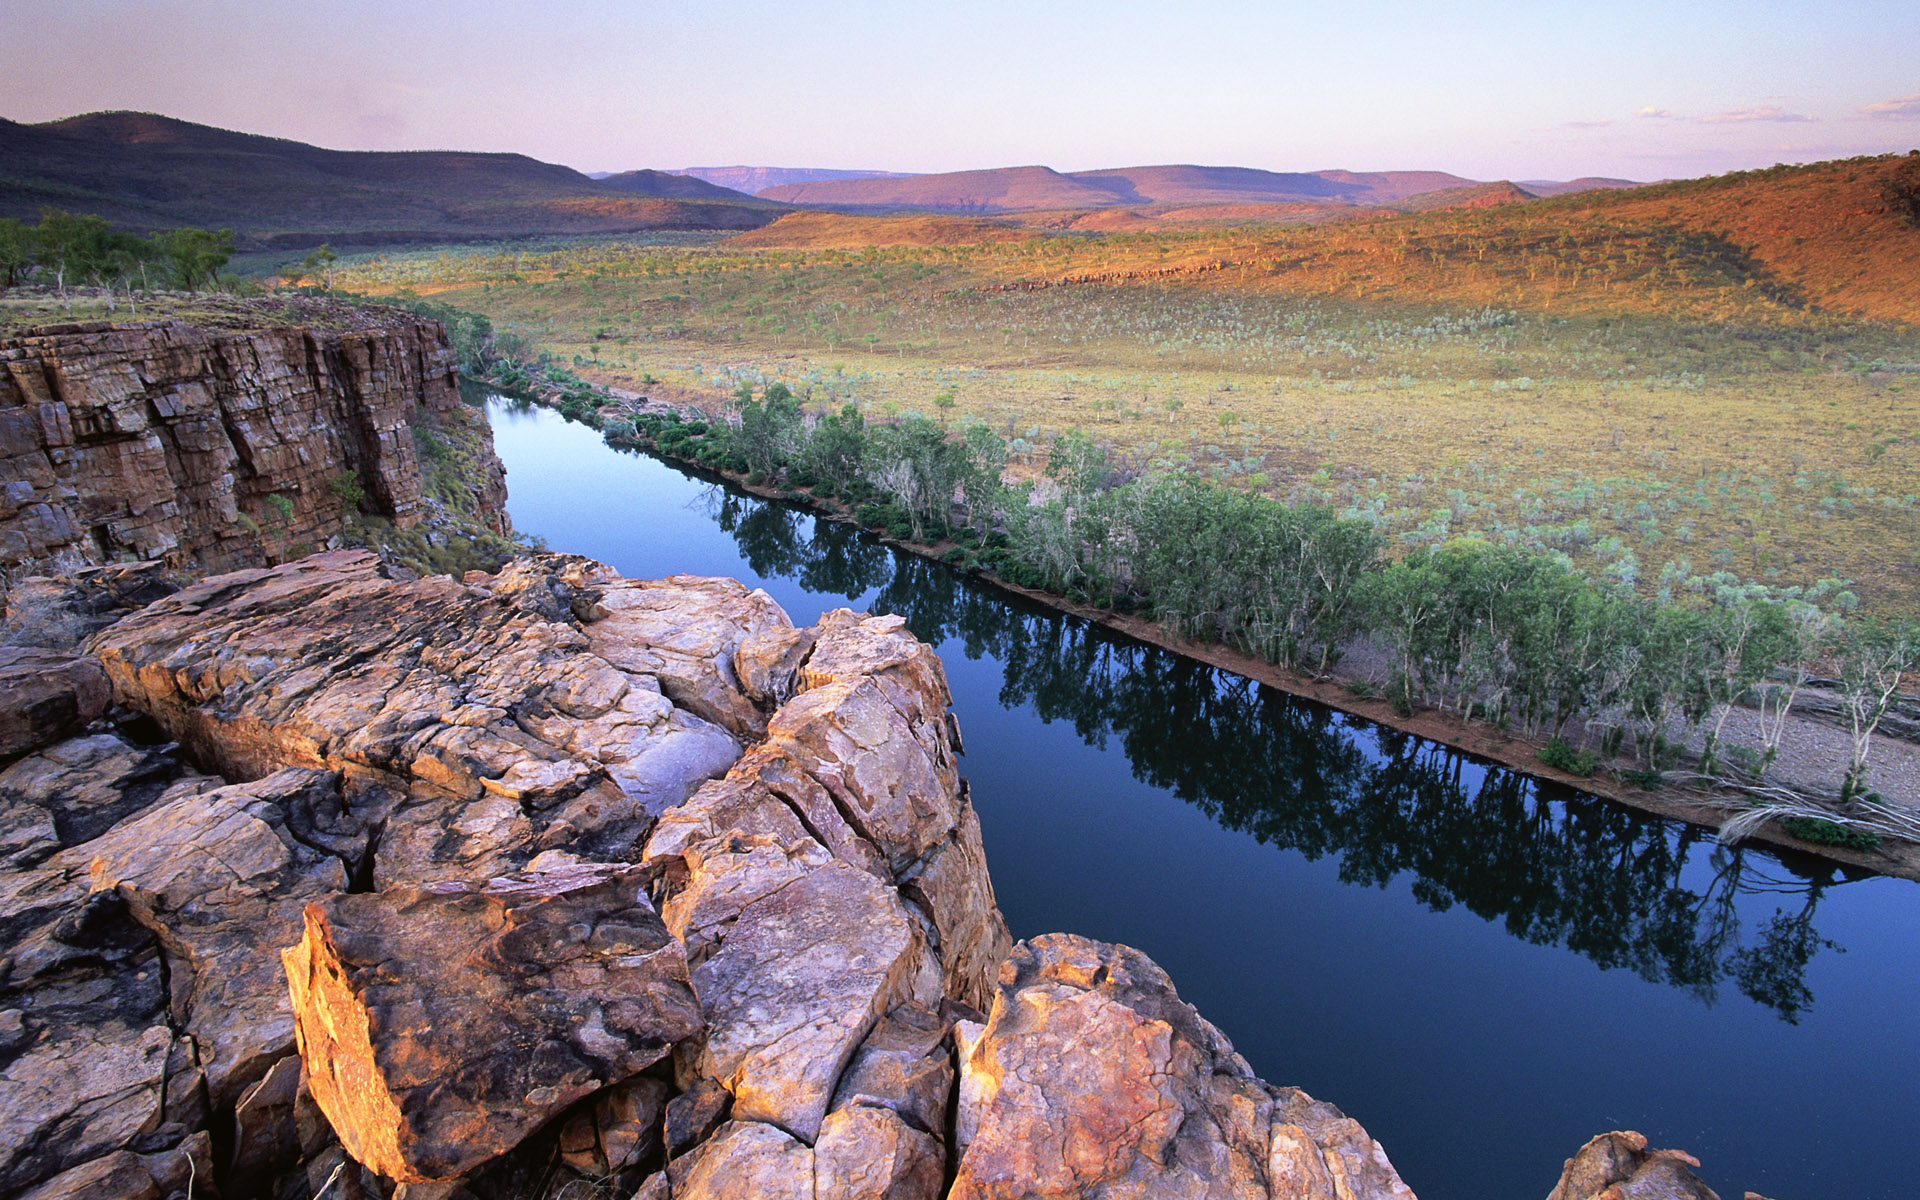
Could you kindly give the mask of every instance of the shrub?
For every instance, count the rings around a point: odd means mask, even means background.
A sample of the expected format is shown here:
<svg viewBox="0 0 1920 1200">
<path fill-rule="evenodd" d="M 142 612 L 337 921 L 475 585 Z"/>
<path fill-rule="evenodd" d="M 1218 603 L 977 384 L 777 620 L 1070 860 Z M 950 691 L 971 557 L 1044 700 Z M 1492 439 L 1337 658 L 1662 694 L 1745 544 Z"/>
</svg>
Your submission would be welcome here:
<svg viewBox="0 0 1920 1200">
<path fill-rule="evenodd" d="M 1560 738 L 1553 738 L 1538 753 L 1539 760 L 1548 767 L 1574 775 L 1583 777 L 1591 775 L 1597 765 L 1598 759 L 1597 753 L 1590 749 L 1575 750 Z"/>
<path fill-rule="evenodd" d="M 1851 830 L 1834 822 L 1818 818 L 1790 817 L 1781 821 L 1781 828 L 1792 836 L 1818 844 L 1860 850 L 1874 850 L 1880 845 L 1880 837 L 1868 831 Z"/>
<path fill-rule="evenodd" d="M 1643 790 L 1656 790 L 1663 784 L 1663 773 L 1658 770 L 1638 770 L 1630 769 L 1622 771 L 1620 775 L 1623 780 Z"/>
</svg>

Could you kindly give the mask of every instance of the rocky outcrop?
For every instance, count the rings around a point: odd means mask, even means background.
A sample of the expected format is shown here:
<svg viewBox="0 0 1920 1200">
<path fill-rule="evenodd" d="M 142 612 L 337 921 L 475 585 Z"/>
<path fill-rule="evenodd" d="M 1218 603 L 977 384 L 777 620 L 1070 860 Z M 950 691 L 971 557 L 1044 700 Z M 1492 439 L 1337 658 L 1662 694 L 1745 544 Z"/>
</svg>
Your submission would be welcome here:
<svg viewBox="0 0 1920 1200">
<path fill-rule="evenodd" d="M 74 568 L 123 558 L 164 559 L 220 571 L 318 548 L 336 534 L 355 505 L 404 527 L 417 522 L 430 506 L 413 431 L 465 419 L 460 410 L 453 352 L 440 325 L 395 313 L 345 309 L 309 302 L 295 322 L 226 332 L 178 323 L 59 325 L 0 335 L 0 567 Z M 489 444 L 472 504 L 504 531 L 502 474 Z"/>
<path fill-rule="evenodd" d="M 0 845 L 12 869 L 0 891 L 0 1162 L 0 1190 L 168 1196 L 311 1196 L 554 1196 L 573 1184 L 648 1197 L 785 1196 L 825 1200 L 930 1200 L 936 1196 L 1188 1195 L 1399 1200 L 1409 1195 L 1375 1142 L 1328 1104 L 1262 1082 L 1142 954 L 1058 934 L 1013 948 L 994 901 L 939 660 L 895 618 L 836 612 L 801 630 L 765 595 L 724 579 L 626 580 L 595 562 L 557 554 L 518 561 L 496 575 L 408 579 L 364 552 L 337 552 L 193 583 L 112 625 L 89 643 L 119 703 L 146 715 L 173 743 L 140 746 L 101 725 L 30 751 L 0 774 Z"/>
<path fill-rule="evenodd" d="M 1719 1196 L 1693 1173 L 1700 1161 L 1679 1150 L 1651 1150 L 1645 1136 L 1635 1131 L 1616 1131 L 1594 1137 L 1565 1164 L 1562 1177 L 1546 1200 L 1719 1200 Z M 1762 1200 L 1750 1192 L 1749 1200 Z"/>
<path fill-rule="evenodd" d="M 1296 1089 L 1274 1088 L 1257 1079 L 1221 1033 L 1180 1000 L 1165 973 L 1138 951 L 1066 935 L 1051 935 L 1020 945 L 1002 965 L 991 1014 L 984 1025 L 964 1021 L 956 1028 L 961 1074 L 957 1127 L 958 1173 L 950 1196 L 973 1200 L 1055 1195 L 1286 1197 L 1292 1200 L 1413 1199 L 1381 1148 L 1354 1122 Z"/>
</svg>

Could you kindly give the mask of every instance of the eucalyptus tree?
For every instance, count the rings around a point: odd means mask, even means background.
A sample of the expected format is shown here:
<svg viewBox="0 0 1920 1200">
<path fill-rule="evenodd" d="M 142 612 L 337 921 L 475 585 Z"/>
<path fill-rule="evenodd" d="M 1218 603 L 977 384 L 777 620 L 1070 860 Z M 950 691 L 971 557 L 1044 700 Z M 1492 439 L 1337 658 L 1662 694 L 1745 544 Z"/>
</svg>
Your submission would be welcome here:
<svg viewBox="0 0 1920 1200">
<path fill-rule="evenodd" d="M 801 453 L 802 465 L 843 493 L 862 478 L 867 449 L 867 426 L 859 408 L 849 402 L 837 414 L 829 413 L 820 417 L 809 434 Z"/>
<path fill-rule="evenodd" d="M 36 264 L 34 231 L 15 218 L 0 218 L 0 290 L 20 285 Z"/>
<path fill-rule="evenodd" d="M 1723 578 L 1715 583 L 1715 607 L 1710 611 L 1707 627 L 1708 668 L 1703 676 L 1709 707 L 1718 713 L 1703 745 L 1700 768 L 1703 774 L 1716 774 L 1724 726 L 1734 708 L 1789 651 L 1793 637 L 1786 607 L 1773 599 L 1768 588 Z"/>
<path fill-rule="evenodd" d="M 212 230 L 193 228 L 181 228 L 157 235 L 155 241 L 162 255 L 172 268 L 177 286 L 186 291 L 192 291 L 202 285 L 210 289 L 217 283 L 219 270 L 227 264 L 235 250 L 234 236 L 231 229 Z"/>
<path fill-rule="evenodd" d="M 107 254 L 110 231 L 104 219 L 94 215 L 81 215 L 47 207 L 41 209 L 41 221 L 32 233 L 36 263 L 51 273 L 63 301 L 71 312 L 71 301 L 67 293 L 68 277 L 83 278 L 100 268 L 101 262 Z"/>
<path fill-rule="evenodd" d="M 1905 619 L 1858 619 L 1848 624 L 1836 648 L 1840 674 L 1838 691 L 1850 738 L 1850 758 L 1842 789 L 1842 802 L 1871 795 L 1867 787 L 1867 766 L 1873 735 L 1891 707 L 1908 675 L 1920 668 L 1920 621 Z"/>
<path fill-rule="evenodd" d="M 772 473 L 796 458 L 801 448 L 804 434 L 802 412 L 799 404 L 785 384 L 776 382 L 767 386 L 758 400 L 754 399 L 748 385 L 742 384 L 743 395 L 735 399 L 738 424 L 733 441 L 752 470 L 764 476 Z"/>
<path fill-rule="evenodd" d="M 956 492 L 967 473 L 966 447 L 948 440 L 943 426 L 916 414 L 895 424 L 879 426 L 868 438 L 868 473 L 873 483 L 888 493 L 906 514 L 915 540 L 924 540 L 927 531 L 946 532 Z"/>
<path fill-rule="evenodd" d="M 1783 681 L 1762 683 L 1755 691 L 1763 753 L 1757 769 L 1763 774 L 1777 758 L 1792 706 L 1799 692 L 1813 677 L 1816 663 L 1825 656 L 1839 634 L 1839 618 L 1796 592 L 1784 599 L 1785 626 L 1782 652 L 1775 667 L 1784 677 Z"/>
</svg>

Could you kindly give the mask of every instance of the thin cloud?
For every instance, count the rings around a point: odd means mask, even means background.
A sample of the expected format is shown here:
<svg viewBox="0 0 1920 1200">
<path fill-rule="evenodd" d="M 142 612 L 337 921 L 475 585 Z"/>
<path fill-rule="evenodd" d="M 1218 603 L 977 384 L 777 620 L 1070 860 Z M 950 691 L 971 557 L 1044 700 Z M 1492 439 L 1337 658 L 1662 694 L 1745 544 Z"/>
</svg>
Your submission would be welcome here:
<svg viewBox="0 0 1920 1200">
<path fill-rule="evenodd" d="M 1570 129 L 1595 129 L 1613 126 L 1614 121 L 1610 119 L 1602 119 L 1600 120 L 1572 120 L 1561 123 L 1553 128 Z"/>
<path fill-rule="evenodd" d="M 1869 117 L 1881 120 L 1911 120 L 1920 119 L 1920 92 L 1864 105 L 1859 111 Z"/>
<path fill-rule="evenodd" d="M 1798 114 L 1787 112 L 1779 104 L 1757 107 L 1739 107 L 1696 118 L 1699 123 L 1712 124 L 1763 122 L 1792 123 L 1814 122 L 1818 119 L 1809 114 Z"/>
<path fill-rule="evenodd" d="M 1637 111 L 1636 115 L 1641 118 L 1652 119 L 1670 119 L 1674 116 L 1670 111 L 1653 106 L 1647 106 Z"/>
</svg>

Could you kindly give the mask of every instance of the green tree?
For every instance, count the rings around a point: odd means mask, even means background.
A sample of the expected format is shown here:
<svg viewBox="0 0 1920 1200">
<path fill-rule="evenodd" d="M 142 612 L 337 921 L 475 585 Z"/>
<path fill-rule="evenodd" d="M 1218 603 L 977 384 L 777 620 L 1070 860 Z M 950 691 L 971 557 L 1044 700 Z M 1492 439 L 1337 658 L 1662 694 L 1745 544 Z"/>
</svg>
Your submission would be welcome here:
<svg viewBox="0 0 1920 1200">
<path fill-rule="evenodd" d="M 209 230 L 194 228 L 181 228 L 159 235 L 154 241 L 173 271 L 176 285 L 183 290 L 192 291 L 202 284 L 210 288 L 217 282 L 219 270 L 226 265 L 235 250 L 232 229 Z"/>
<path fill-rule="evenodd" d="M 880 426 L 869 440 L 868 465 L 870 477 L 906 511 L 915 541 L 924 540 L 928 531 L 945 533 L 956 493 L 969 468 L 965 448 L 948 440 L 945 429 L 929 419 L 913 416 L 895 425 Z"/>
<path fill-rule="evenodd" d="M 327 291 L 331 292 L 333 288 L 333 272 L 339 256 L 331 247 L 329 243 L 322 243 L 303 259 L 299 269 L 301 278 L 310 279 L 318 276 L 324 279 L 324 285 Z"/>
<path fill-rule="evenodd" d="M 1848 624 L 1836 648 L 1840 677 L 1838 690 L 1851 741 L 1850 759 L 1842 790 L 1842 801 L 1869 794 L 1866 782 L 1868 761 L 1873 735 L 1898 695 L 1906 675 L 1920 668 L 1920 622 L 1907 619 L 1860 619 Z"/>
<path fill-rule="evenodd" d="M 867 433 L 864 419 L 857 406 L 847 403 L 839 414 L 828 414 L 820 418 L 808 438 L 803 453 L 803 463 L 816 475 L 828 481 L 838 490 L 844 492 L 862 477 L 867 447 Z"/>
<path fill-rule="evenodd" d="M 36 249 L 34 231 L 16 219 L 4 218 L 0 220 L 0 289 L 11 288 L 23 282 L 27 274 L 36 265 Z"/>
<path fill-rule="evenodd" d="M 785 384 L 775 382 L 767 387 L 759 400 L 752 399 L 750 389 L 746 389 L 747 399 L 735 398 L 739 420 L 735 440 L 750 469 L 761 474 L 770 474 L 794 459 L 800 451 L 803 431 L 802 413 L 799 403 Z"/>
<path fill-rule="evenodd" d="M 62 299 L 71 312 L 71 301 L 67 293 L 68 277 L 83 278 L 100 269 L 101 262 L 108 252 L 109 227 L 102 218 L 92 215 L 79 215 L 48 207 L 41 210 L 41 222 L 34 232 L 36 262 L 52 273 Z"/>
</svg>

